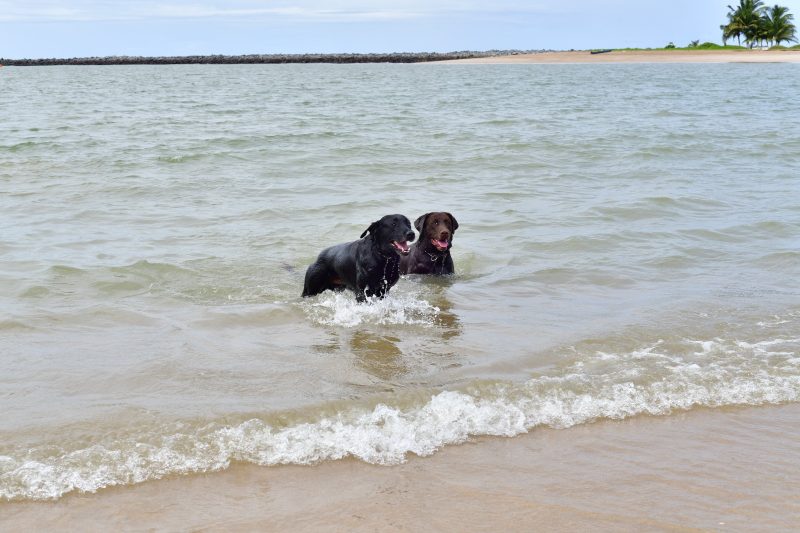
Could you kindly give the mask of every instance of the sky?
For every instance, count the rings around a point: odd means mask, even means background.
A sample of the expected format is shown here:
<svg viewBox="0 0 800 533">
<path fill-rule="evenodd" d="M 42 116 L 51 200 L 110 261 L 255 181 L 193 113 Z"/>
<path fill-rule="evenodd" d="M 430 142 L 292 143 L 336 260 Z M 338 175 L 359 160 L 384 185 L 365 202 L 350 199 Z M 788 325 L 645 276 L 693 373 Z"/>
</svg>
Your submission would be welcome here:
<svg viewBox="0 0 800 533">
<path fill-rule="evenodd" d="M 159 56 L 225 54 L 417 52 L 508 50 L 555 50 L 638 47 L 661 47 L 670 42 L 683 47 L 693 40 L 721 42 L 719 26 L 726 21 L 727 6 L 739 0 L 163 0 L 0 0 L 0 58 L 60 58 L 125 55 Z M 779 4 L 789 8 L 800 28 L 800 0 L 778 0 Z"/>
</svg>

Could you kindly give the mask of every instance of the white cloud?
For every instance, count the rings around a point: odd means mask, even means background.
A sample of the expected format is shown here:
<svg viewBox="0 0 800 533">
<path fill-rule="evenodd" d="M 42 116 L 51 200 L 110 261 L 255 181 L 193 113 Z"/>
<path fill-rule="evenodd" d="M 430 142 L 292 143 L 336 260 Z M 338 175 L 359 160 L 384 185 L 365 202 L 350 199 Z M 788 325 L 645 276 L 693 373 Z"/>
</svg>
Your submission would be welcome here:
<svg viewBox="0 0 800 533">
<path fill-rule="evenodd" d="M 164 2 L 153 0 L 120 2 L 97 0 L 62 1 L 54 0 L 0 0 L 0 21 L 89 21 L 120 20 L 266 17 L 298 20 L 339 21 L 362 21 L 419 18 L 456 13 L 483 12 L 528 12 L 545 10 L 549 3 L 544 1 L 496 0 L 490 4 L 484 1 L 472 0 L 371 0 L 277 0 L 237 0 L 231 1 L 209 0 L 205 1 L 175 0 Z"/>
</svg>

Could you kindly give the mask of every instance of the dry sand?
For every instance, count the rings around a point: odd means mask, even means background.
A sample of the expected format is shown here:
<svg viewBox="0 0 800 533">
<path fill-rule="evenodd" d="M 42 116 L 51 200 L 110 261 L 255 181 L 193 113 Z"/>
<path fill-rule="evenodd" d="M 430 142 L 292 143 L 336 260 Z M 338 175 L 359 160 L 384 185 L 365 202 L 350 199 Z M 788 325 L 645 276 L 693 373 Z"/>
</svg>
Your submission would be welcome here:
<svg viewBox="0 0 800 533">
<path fill-rule="evenodd" d="M 800 525 L 800 497 L 797 490 L 800 473 L 800 403 L 774 407 L 701 410 L 664 417 L 642 416 L 623 421 L 607 421 L 561 430 L 539 429 L 517 438 L 483 438 L 469 444 L 449 447 L 428 458 L 413 457 L 404 465 L 383 468 L 348 459 L 309 467 L 296 466 L 262 467 L 238 464 L 221 473 L 180 477 L 68 497 L 52 503 L 0 503 L 0 531 L 143 531 L 581 531 L 790 531 Z"/>
<path fill-rule="evenodd" d="M 660 51 L 627 51 L 623 50 L 597 54 L 592 54 L 588 51 L 569 51 L 511 55 L 446 61 L 440 63 L 514 64 L 591 63 L 768 63 L 772 62 L 785 63 L 800 63 L 800 50 L 686 50 Z"/>
</svg>

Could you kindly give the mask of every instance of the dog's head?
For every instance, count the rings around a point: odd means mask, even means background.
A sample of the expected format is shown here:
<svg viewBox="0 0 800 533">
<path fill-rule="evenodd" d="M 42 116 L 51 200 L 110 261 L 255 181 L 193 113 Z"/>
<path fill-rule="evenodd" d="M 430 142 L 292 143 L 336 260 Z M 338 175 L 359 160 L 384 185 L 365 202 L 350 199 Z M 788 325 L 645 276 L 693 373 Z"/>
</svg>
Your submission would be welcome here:
<svg viewBox="0 0 800 533">
<path fill-rule="evenodd" d="M 415 228 L 420 232 L 420 242 L 432 245 L 437 251 L 445 251 L 451 249 L 454 233 L 458 227 L 458 223 L 454 217 L 449 212 L 431 212 L 421 216 L 414 222 Z"/>
<path fill-rule="evenodd" d="M 361 235 L 362 239 L 368 233 L 372 236 L 373 240 L 383 253 L 391 253 L 392 251 L 402 255 L 406 255 L 410 252 L 409 243 L 413 241 L 415 236 L 408 218 L 399 214 L 387 215 L 372 223 Z"/>
</svg>

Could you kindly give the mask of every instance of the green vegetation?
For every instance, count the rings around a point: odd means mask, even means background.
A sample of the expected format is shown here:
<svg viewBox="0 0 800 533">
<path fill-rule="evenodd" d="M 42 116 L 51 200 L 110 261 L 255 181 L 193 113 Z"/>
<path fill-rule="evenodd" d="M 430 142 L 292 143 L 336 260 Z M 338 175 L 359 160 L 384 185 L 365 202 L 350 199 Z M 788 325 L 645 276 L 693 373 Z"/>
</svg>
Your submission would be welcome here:
<svg viewBox="0 0 800 533">
<path fill-rule="evenodd" d="M 792 21 L 794 17 L 786 7 L 775 5 L 771 7 L 765 6 L 763 0 L 739 0 L 739 4 L 735 7 L 728 5 L 729 11 L 727 15 L 728 23 L 721 25 L 723 44 L 726 44 L 728 39 L 736 38 L 740 46 L 743 36 L 747 47 L 778 45 L 782 42 L 797 42 L 796 29 Z"/>
<path fill-rule="evenodd" d="M 744 47 L 736 45 L 720 45 L 716 43 L 708 42 L 704 42 L 704 43 L 697 45 L 695 49 L 706 50 L 727 50 L 744 49 Z"/>
<path fill-rule="evenodd" d="M 613 49 L 620 51 L 654 51 L 677 50 L 745 50 L 747 47 L 735 45 L 722 45 L 710 42 L 705 42 L 692 47 L 692 43 L 684 47 L 675 46 L 674 43 L 670 43 L 662 48 L 625 48 Z"/>
</svg>

